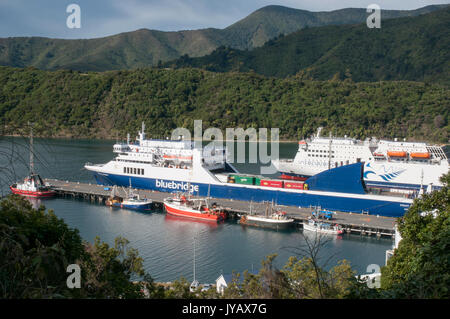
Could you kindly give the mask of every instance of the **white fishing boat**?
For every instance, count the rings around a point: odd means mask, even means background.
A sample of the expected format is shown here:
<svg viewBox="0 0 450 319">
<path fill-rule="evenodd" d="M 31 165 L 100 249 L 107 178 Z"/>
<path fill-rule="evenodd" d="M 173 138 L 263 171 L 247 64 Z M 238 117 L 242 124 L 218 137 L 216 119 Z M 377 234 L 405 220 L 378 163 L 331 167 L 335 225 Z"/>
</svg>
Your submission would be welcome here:
<svg viewBox="0 0 450 319">
<path fill-rule="evenodd" d="M 288 217 L 285 211 L 280 210 L 274 208 L 273 204 L 269 207 L 268 203 L 267 203 L 264 216 L 263 214 L 254 214 L 251 208 L 249 214 L 241 215 L 239 222 L 240 224 L 245 225 L 267 228 L 277 229 L 286 229 L 294 225 L 294 219 Z"/>
<path fill-rule="evenodd" d="M 318 233 L 327 234 L 338 235 L 343 233 L 342 229 L 339 225 L 335 224 L 335 225 L 329 223 L 318 221 L 312 218 L 309 218 L 307 222 L 303 223 L 303 227 L 305 230 L 314 232 Z"/>
</svg>

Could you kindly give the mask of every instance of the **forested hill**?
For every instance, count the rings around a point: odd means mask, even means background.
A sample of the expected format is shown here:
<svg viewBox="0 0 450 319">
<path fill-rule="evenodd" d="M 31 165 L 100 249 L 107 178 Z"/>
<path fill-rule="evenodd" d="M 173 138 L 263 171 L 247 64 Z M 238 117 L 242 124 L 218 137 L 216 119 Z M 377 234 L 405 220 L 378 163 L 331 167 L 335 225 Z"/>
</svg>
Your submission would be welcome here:
<svg viewBox="0 0 450 319">
<path fill-rule="evenodd" d="M 18 128 L 25 128 L 28 121 L 35 123 L 35 133 L 42 136 L 91 137 L 125 137 L 127 132 L 133 134 L 139 129 L 141 121 L 146 122 L 150 136 L 169 135 L 172 129 L 179 127 L 192 128 L 194 119 L 202 119 L 204 128 L 213 126 L 223 129 L 230 127 L 280 128 L 282 138 L 295 139 L 314 133 L 319 125 L 325 127 L 324 135 L 330 130 L 337 136 L 345 135 L 362 138 L 373 136 L 381 138 L 407 138 L 439 142 L 449 142 L 450 90 L 448 86 L 404 81 L 357 83 L 350 81 L 312 81 L 293 78 L 283 79 L 266 77 L 252 73 L 215 73 L 197 69 L 166 70 L 158 69 L 139 69 L 131 71 L 113 71 L 101 73 L 82 73 L 74 71 L 44 71 L 32 68 L 20 69 L 0 66 L 0 105 L 1 133 L 6 134 L 20 133 Z"/>
<path fill-rule="evenodd" d="M 262 47 L 249 51 L 244 51 L 223 47 L 217 49 L 209 55 L 197 58 L 183 57 L 175 61 L 166 63 L 166 67 L 195 67 L 218 72 L 231 71 L 251 71 L 268 76 L 285 77 L 297 74 L 301 78 L 327 80 L 334 77 L 340 79 L 350 78 L 354 81 L 407 80 L 420 81 L 431 81 L 450 84 L 450 7 L 447 8 L 427 14 L 413 17 L 382 20 L 380 29 L 369 29 L 366 24 L 322 27 L 304 29 L 295 33 L 268 42 Z"/>
<path fill-rule="evenodd" d="M 164 62 L 175 59 L 186 54 L 193 57 L 199 57 L 210 53 L 221 45 L 239 49 L 252 49 L 281 34 L 288 34 L 303 28 L 330 25 L 361 23 L 367 19 L 368 14 L 365 9 L 357 9 L 351 8 L 325 12 L 313 12 L 278 6 L 267 6 L 256 11 L 245 18 L 224 29 L 216 29 L 212 28 L 197 30 L 188 30 L 171 32 L 143 29 L 102 38 L 69 40 L 32 37 L 0 38 L 0 65 L 19 67 L 33 66 L 42 69 L 68 69 L 88 71 L 100 71 L 124 69 L 157 65 L 159 61 Z M 410 16 L 416 16 L 441 9 L 446 6 L 433 5 L 415 10 L 408 11 L 390 10 L 382 10 L 383 21 L 392 18 Z"/>
</svg>

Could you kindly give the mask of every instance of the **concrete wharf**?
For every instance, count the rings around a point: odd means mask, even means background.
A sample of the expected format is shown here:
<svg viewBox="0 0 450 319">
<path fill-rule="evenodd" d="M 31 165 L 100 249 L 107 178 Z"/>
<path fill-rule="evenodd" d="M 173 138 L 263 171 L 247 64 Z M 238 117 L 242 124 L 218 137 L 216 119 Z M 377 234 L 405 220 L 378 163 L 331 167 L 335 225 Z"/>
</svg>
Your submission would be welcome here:
<svg viewBox="0 0 450 319">
<path fill-rule="evenodd" d="M 341 212 L 336 212 L 331 223 L 340 225 L 344 229 L 345 233 L 354 233 L 367 236 L 388 237 L 393 238 L 395 233 L 394 226 L 396 222 L 396 218 L 364 214 Z M 103 203 L 111 194 L 112 187 L 104 186 L 95 184 L 60 180 L 54 179 L 46 179 L 45 181 L 52 185 L 60 197 L 78 198 Z M 248 214 L 250 210 L 250 202 L 237 200 L 217 198 L 212 198 L 211 201 L 216 203 L 221 206 L 234 218 L 241 214 Z M 310 207 L 282 206 L 278 205 L 300 226 L 308 219 L 315 208 Z M 169 196 L 169 193 L 140 189 L 133 189 L 133 192 L 143 198 L 151 199 L 156 207 L 163 208 L 163 200 Z M 259 211 L 264 214 L 264 203 L 252 202 L 252 211 Z M 124 188 L 118 187 L 118 196 L 124 197 L 126 194 Z"/>
</svg>

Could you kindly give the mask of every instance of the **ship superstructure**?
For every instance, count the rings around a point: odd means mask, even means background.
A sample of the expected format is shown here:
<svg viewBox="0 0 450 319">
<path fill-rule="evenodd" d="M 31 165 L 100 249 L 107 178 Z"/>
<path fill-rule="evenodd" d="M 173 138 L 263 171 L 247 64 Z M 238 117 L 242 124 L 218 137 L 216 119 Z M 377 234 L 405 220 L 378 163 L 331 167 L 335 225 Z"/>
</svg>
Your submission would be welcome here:
<svg viewBox="0 0 450 319">
<path fill-rule="evenodd" d="M 378 140 L 374 138 L 363 141 L 351 138 L 320 137 L 320 129 L 318 134 L 310 139 L 300 141 L 298 150 L 294 159 L 286 159 L 274 160 L 273 163 L 284 179 L 302 180 L 326 170 L 354 163 L 364 162 L 364 179 L 367 185 L 373 187 L 388 188 L 392 190 L 400 190 L 413 191 L 425 187 L 437 188 L 442 186 L 439 178 L 448 171 L 448 159 L 442 147 L 437 145 L 429 145 L 425 143 L 417 142 Z"/>
<path fill-rule="evenodd" d="M 244 177 L 237 178 L 239 173 L 227 159 L 227 151 L 225 147 L 212 145 L 199 148 L 191 141 L 181 139 L 175 140 L 155 140 L 146 138 L 144 124 L 135 142 L 117 143 L 112 147 L 117 157 L 105 164 L 86 164 L 85 168 L 91 171 L 99 184 L 110 185 L 127 186 L 132 183 L 132 187 L 172 193 L 181 192 L 188 192 L 194 195 L 218 198 L 224 198 L 256 202 L 271 201 L 278 205 L 303 206 L 301 207 L 320 206 L 325 209 L 373 214 L 389 216 L 402 216 L 412 202 L 412 199 L 395 196 L 380 196 L 366 193 L 362 181 L 362 164 L 348 167 L 339 167 L 335 170 L 331 170 L 331 174 L 317 175 L 306 181 L 311 186 L 302 188 L 293 188 L 291 184 L 278 180 L 271 180 L 253 177 L 247 178 L 244 184 Z M 345 183 L 346 179 L 351 179 L 352 183 Z"/>
</svg>

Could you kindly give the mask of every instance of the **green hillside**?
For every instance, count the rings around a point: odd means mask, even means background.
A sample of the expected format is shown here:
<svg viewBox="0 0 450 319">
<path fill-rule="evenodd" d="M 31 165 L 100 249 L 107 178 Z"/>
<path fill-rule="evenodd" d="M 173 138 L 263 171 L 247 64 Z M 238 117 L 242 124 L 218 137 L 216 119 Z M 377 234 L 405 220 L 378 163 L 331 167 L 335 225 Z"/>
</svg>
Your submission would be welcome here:
<svg viewBox="0 0 450 319">
<path fill-rule="evenodd" d="M 321 27 L 304 29 L 289 35 L 268 42 L 262 47 L 249 51 L 220 47 L 209 55 L 197 58 L 184 57 L 166 64 L 171 67 L 197 67 L 212 71 L 252 71 L 268 76 L 286 77 L 296 75 L 300 77 L 325 80 L 335 77 L 342 79 L 349 77 L 356 81 L 403 80 L 450 82 L 450 7 L 435 12 L 415 17 L 382 20 L 381 29 L 369 29 L 365 24 Z"/>
<path fill-rule="evenodd" d="M 159 61 L 164 62 L 172 60 L 186 54 L 192 57 L 199 57 L 210 53 L 221 45 L 241 49 L 251 49 L 262 45 L 267 41 L 281 34 L 288 34 L 305 27 L 309 27 L 336 24 L 360 23 L 365 21 L 368 15 L 365 9 L 345 9 L 328 12 L 312 12 L 277 6 L 268 6 L 256 11 L 240 21 L 224 29 L 209 29 L 168 32 L 143 29 L 102 38 L 73 40 L 55 39 L 35 37 L 0 38 L 0 65 L 18 67 L 33 66 L 42 69 L 69 69 L 87 71 L 100 71 L 126 69 L 148 66 L 157 65 Z M 414 16 L 441 9 L 443 6 L 428 6 L 420 9 L 408 11 L 382 11 L 383 19 L 405 16 Z"/>
<path fill-rule="evenodd" d="M 329 81 L 312 81 L 293 78 L 286 79 L 268 78 L 253 73 L 216 73 L 195 69 L 167 70 L 146 68 L 129 71 L 111 71 L 102 73 L 67 71 L 44 71 L 33 68 L 21 69 L 0 66 L 0 114 L 2 134 L 20 133 L 28 121 L 35 122 L 35 133 L 43 136 L 104 137 L 115 138 L 117 133 L 123 138 L 127 132 L 134 134 L 139 129 L 141 121 L 145 120 L 149 133 L 154 137 L 168 136 L 173 128 L 182 127 L 192 129 L 194 120 L 202 118 L 204 129 L 211 126 L 223 129 L 229 127 L 280 128 L 282 138 L 295 139 L 314 133 L 319 125 L 325 127 L 324 134 L 330 131 L 339 136 L 345 135 L 362 138 L 373 136 L 389 138 L 397 137 L 442 142 L 448 142 L 450 130 L 449 118 L 450 106 L 450 90 L 448 86 L 404 81 L 375 82 Z"/>
</svg>

